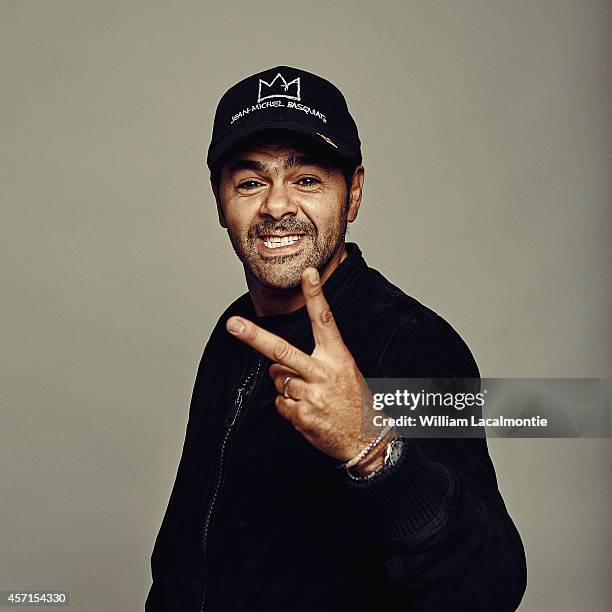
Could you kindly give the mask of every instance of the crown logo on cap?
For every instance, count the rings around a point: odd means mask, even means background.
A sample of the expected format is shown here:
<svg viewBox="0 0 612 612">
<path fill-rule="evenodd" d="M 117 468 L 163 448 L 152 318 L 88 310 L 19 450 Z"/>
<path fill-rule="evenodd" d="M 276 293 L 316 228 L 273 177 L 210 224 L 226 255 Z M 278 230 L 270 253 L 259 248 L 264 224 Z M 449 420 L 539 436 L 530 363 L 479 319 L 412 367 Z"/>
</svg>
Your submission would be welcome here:
<svg viewBox="0 0 612 612">
<path fill-rule="evenodd" d="M 294 80 L 287 82 L 279 71 L 270 83 L 260 78 L 258 86 L 258 103 L 264 100 L 274 98 L 283 98 L 293 100 L 300 101 L 300 77 L 296 77 Z"/>
</svg>

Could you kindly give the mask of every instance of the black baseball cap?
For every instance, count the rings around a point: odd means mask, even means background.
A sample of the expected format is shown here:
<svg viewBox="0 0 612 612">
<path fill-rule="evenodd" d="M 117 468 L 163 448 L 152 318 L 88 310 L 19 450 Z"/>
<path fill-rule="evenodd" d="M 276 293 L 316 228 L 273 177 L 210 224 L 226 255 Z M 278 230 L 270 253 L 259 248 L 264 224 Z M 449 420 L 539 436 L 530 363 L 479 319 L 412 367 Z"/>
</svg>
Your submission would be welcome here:
<svg viewBox="0 0 612 612">
<path fill-rule="evenodd" d="M 286 66 L 278 66 L 247 77 L 233 86 L 222 96 L 215 113 L 212 136 L 207 155 L 207 165 L 212 170 L 227 153 L 243 139 L 256 133 L 273 129 L 291 130 L 310 137 L 350 163 L 358 164 L 362 161 L 360 141 L 356 124 L 349 112 L 345 98 L 337 87 L 325 79 L 309 72 Z"/>
</svg>

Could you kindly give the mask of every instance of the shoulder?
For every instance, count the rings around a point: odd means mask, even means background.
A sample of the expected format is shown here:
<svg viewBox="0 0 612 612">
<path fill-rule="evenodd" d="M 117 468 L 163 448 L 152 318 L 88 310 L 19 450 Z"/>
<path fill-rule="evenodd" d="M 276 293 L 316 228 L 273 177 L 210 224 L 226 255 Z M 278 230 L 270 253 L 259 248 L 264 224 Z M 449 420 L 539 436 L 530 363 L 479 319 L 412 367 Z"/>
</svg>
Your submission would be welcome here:
<svg viewBox="0 0 612 612">
<path fill-rule="evenodd" d="M 225 331 L 225 326 L 228 319 L 232 316 L 238 315 L 248 318 L 252 318 L 254 314 L 251 301 L 248 292 L 245 293 L 236 298 L 223 312 L 219 317 L 212 332 L 211 337 L 218 335 L 220 331 Z"/>
<path fill-rule="evenodd" d="M 359 319 L 357 334 L 367 338 L 370 349 L 375 351 L 373 367 L 377 377 L 479 377 L 478 367 L 466 342 L 449 322 L 433 310 L 392 283 L 378 271 L 367 267 L 359 288 L 352 300 L 353 314 Z"/>
<path fill-rule="evenodd" d="M 238 340 L 230 335 L 226 329 L 226 322 L 232 316 L 239 315 L 251 318 L 252 304 L 248 292 L 235 299 L 219 316 L 206 343 L 205 343 L 200 361 L 200 369 L 215 355 L 226 352 L 242 345 Z"/>
</svg>

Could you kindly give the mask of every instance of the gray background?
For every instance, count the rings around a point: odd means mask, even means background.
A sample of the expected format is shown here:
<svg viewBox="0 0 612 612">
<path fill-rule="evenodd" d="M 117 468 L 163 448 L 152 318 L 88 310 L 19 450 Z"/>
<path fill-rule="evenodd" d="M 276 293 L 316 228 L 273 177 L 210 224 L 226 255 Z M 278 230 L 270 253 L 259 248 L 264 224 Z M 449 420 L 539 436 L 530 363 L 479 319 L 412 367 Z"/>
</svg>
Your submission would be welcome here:
<svg viewBox="0 0 612 612">
<path fill-rule="evenodd" d="M 369 264 L 449 320 L 468 341 L 485 377 L 601 377 L 610 375 L 610 167 L 611 139 L 610 3 L 589 1 L 270 2 L 224 2 L 4 0 L 0 3 L 1 122 L 2 414 L 0 441 L 0 589 L 69 589 L 74 610 L 141 610 L 150 582 L 149 558 L 178 465 L 193 382 L 202 348 L 220 312 L 245 289 L 240 265 L 217 221 L 203 160 L 217 98 L 232 82 L 261 69 L 287 63 L 319 73 L 340 85 L 361 130 L 366 170 L 365 199 L 349 238 L 359 243 Z M 521 611 L 610 610 L 611 440 L 494 440 L 490 445 L 501 489 L 526 544 L 530 583 Z"/>
</svg>

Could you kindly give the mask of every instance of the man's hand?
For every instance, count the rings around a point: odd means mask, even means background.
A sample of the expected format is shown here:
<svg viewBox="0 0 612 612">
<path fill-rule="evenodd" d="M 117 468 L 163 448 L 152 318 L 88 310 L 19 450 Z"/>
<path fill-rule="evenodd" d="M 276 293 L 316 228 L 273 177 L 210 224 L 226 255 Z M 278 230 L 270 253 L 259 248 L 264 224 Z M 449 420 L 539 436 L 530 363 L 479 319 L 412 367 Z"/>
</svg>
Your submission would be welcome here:
<svg viewBox="0 0 612 612">
<path fill-rule="evenodd" d="M 302 275 L 302 287 L 315 341 L 315 348 L 310 356 L 278 336 L 241 317 L 231 317 L 227 323 L 227 330 L 274 362 L 269 369 L 269 373 L 279 394 L 275 402 L 278 412 L 294 426 L 312 444 L 321 451 L 342 461 L 352 459 L 371 439 L 361 437 L 361 405 L 371 407 L 371 394 L 355 361 L 343 340 L 324 295 L 319 275 L 315 268 L 307 268 Z M 367 461 L 358 471 L 367 473 L 377 468 L 382 462 L 382 456 Z"/>
</svg>

